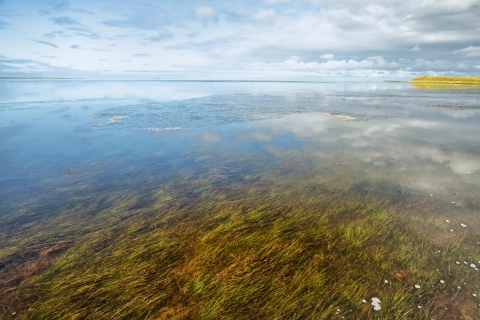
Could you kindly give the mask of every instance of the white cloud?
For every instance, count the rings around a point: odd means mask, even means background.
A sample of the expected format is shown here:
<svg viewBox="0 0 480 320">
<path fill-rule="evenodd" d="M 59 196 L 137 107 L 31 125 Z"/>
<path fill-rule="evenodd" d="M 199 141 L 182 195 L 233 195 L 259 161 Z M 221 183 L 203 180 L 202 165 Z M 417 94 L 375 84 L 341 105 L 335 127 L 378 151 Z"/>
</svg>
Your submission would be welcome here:
<svg viewBox="0 0 480 320">
<path fill-rule="evenodd" d="M 427 8 L 432 11 L 454 12 L 458 12 L 465 11 L 471 8 L 471 7 L 479 4 L 478 0 L 423 0 L 420 6 Z"/>
<path fill-rule="evenodd" d="M 209 19 L 214 19 L 217 17 L 217 13 L 214 8 L 208 7 L 200 7 L 195 10 L 195 15 L 197 18 L 206 20 Z"/>
<path fill-rule="evenodd" d="M 271 9 L 267 10 L 260 10 L 256 12 L 244 10 L 237 10 L 230 13 L 230 17 L 237 20 L 242 20 L 246 21 L 259 22 L 271 21 L 276 18 L 277 14 L 275 10 Z"/>
<path fill-rule="evenodd" d="M 459 50 L 455 50 L 454 53 L 458 53 L 463 54 L 468 57 L 480 57 L 480 46 L 470 46 Z"/>
<path fill-rule="evenodd" d="M 288 60 L 298 60 L 298 61 L 302 60 L 300 56 L 292 56 L 287 59 Z"/>
<path fill-rule="evenodd" d="M 422 50 L 420 46 L 419 45 L 415 45 L 415 47 L 414 47 L 409 51 L 421 51 Z"/>
<path fill-rule="evenodd" d="M 268 10 L 261 10 L 256 13 L 252 15 L 252 19 L 256 21 L 263 21 L 272 19 L 276 17 L 276 12 L 272 9 Z"/>
<path fill-rule="evenodd" d="M 451 67 L 451 62 L 448 60 L 437 60 L 431 61 L 421 58 L 416 58 L 413 64 L 415 68 L 424 68 L 436 70 L 441 69 L 447 69 Z"/>
<path fill-rule="evenodd" d="M 2 32 L 2 54 L 11 57 L 35 60 L 39 57 L 56 55 L 55 66 L 66 68 L 72 65 L 89 70 L 101 59 L 109 60 L 108 69 L 121 73 L 126 64 L 112 62 L 123 60 L 136 53 L 135 48 L 142 47 L 141 51 L 153 55 L 148 63 L 168 70 L 172 69 L 205 74 L 209 71 L 241 74 L 255 62 L 257 70 L 298 70 L 297 75 L 324 70 L 347 70 L 351 73 L 390 76 L 394 72 L 456 72 L 475 74 L 479 72 L 480 36 L 480 0 L 391 0 L 269 0 L 253 2 L 170 2 L 167 6 L 151 0 L 140 3 L 122 1 L 109 5 L 91 4 L 92 15 L 68 9 L 60 15 L 52 13 L 55 18 L 49 22 L 48 17 L 39 13 L 48 7 L 44 1 L 38 1 L 31 7 L 13 6 L 14 2 L 4 1 L 5 10 L 10 10 L 8 32 Z M 91 48 L 106 50 L 86 53 L 88 57 L 83 64 L 67 50 L 75 43 L 82 48 Z M 209 67 L 186 67 L 199 58 Z M 380 53 L 389 60 L 377 59 L 363 58 Z M 400 53 L 409 51 L 411 56 L 406 56 L 412 61 L 400 60 Z M 429 60 L 414 60 L 416 50 Z M 87 31 L 79 31 L 79 22 L 89 27 Z M 52 30 L 51 21 L 64 25 Z M 254 71 L 268 77 L 275 72 Z M 30 23 L 38 27 L 23 30 Z M 45 44 L 50 41 L 60 48 Z M 110 45 L 115 42 L 115 51 Z M 136 69 L 146 67 L 139 64 Z M 25 37 L 17 37 L 21 32 Z"/>
<path fill-rule="evenodd" d="M 387 62 L 382 56 L 376 56 L 361 60 L 330 60 L 326 62 L 305 62 L 294 59 L 289 59 L 281 63 L 255 63 L 251 65 L 251 69 L 281 70 L 314 71 L 343 70 L 370 69 L 395 68 L 399 66 L 399 64 L 395 62 Z"/>
<path fill-rule="evenodd" d="M 319 57 L 323 59 L 331 60 L 335 57 L 334 54 L 325 54 Z"/>
</svg>

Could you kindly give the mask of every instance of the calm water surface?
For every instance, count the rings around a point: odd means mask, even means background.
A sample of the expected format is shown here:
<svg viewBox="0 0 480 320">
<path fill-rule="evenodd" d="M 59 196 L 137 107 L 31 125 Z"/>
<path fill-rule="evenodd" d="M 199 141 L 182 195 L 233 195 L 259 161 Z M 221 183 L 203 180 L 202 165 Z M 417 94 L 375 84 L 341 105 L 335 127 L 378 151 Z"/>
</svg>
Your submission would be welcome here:
<svg viewBox="0 0 480 320">
<path fill-rule="evenodd" d="M 245 159 L 238 170 L 218 175 L 232 179 L 251 170 L 270 170 L 288 153 L 296 152 L 302 155 L 297 161 L 323 156 L 353 159 L 358 164 L 383 170 L 385 178 L 422 192 L 437 193 L 454 187 L 466 180 L 476 187 L 480 168 L 480 115 L 479 88 L 417 88 L 407 83 L 264 83 L 187 82 L 17 81 L 1 81 L 0 87 L 0 190 L 3 204 L 13 205 L 18 197 L 22 198 L 31 193 L 49 193 L 48 184 L 57 186 L 84 183 L 107 185 L 124 179 L 128 182 L 160 179 L 163 173 L 172 170 L 208 174 Z M 418 173 L 411 177 L 399 176 L 396 167 L 408 165 L 418 167 Z"/>
</svg>

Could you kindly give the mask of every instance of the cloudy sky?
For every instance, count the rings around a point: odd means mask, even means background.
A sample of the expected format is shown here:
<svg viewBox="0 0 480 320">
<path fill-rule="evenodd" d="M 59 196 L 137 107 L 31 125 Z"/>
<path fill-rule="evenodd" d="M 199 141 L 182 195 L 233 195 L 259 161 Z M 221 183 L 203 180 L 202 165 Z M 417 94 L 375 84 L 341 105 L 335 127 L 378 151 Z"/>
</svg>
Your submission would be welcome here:
<svg viewBox="0 0 480 320">
<path fill-rule="evenodd" d="M 58 1 L 42 0 L 0 0 L 0 76 L 43 76 L 107 78 L 126 77 L 153 79 L 317 79 L 327 76 L 370 77 L 382 78 L 409 77 L 419 74 L 455 74 L 480 75 L 480 0 L 281 0 L 234 1 L 152 0 L 136 1 L 81 0 Z"/>
</svg>

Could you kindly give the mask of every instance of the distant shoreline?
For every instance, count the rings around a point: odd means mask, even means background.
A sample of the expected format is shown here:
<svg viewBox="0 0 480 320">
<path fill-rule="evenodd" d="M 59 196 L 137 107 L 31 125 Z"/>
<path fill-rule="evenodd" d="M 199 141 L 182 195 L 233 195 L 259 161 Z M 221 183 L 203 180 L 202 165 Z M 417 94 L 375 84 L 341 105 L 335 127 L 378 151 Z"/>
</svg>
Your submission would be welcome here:
<svg viewBox="0 0 480 320">
<path fill-rule="evenodd" d="M 264 83 L 262 82 L 271 83 L 269 82 L 278 83 L 276 82 L 285 83 L 336 83 L 331 81 L 319 81 L 297 80 L 196 80 L 190 79 L 186 80 L 170 79 L 98 79 L 76 78 L 54 78 L 32 77 L 0 77 L 0 80 L 36 80 L 40 81 L 57 80 L 80 80 L 103 81 L 149 81 L 172 82 L 257 82 Z M 440 84 L 467 84 L 480 85 L 480 77 L 453 77 L 437 76 L 421 76 L 410 80 L 385 80 L 382 82 L 393 83 L 422 83 L 429 84 L 427 83 Z"/>
<path fill-rule="evenodd" d="M 480 77 L 464 77 L 444 76 L 421 76 L 413 79 L 409 82 L 420 83 L 433 83 L 454 84 L 475 84 L 480 85 Z"/>
<path fill-rule="evenodd" d="M 480 83 L 478 82 L 455 82 L 437 81 L 410 81 L 411 83 L 424 84 L 446 84 L 444 85 L 450 84 L 454 85 L 457 84 L 461 84 L 476 85 L 480 85 Z"/>
<path fill-rule="evenodd" d="M 84 78 L 47 78 L 29 77 L 0 77 L 0 80 L 80 80 Z"/>
<path fill-rule="evenodd" d="M 76 80 L 99 81 L 131 81 L 170 82 L 233 82 L 231 83 L 241 82 L 250 83 L 248 82 L 269 83 L 337 83 L 334 81 L 322 81 L 300 80 L 226 80 L 216 79 L 212 80 L 198 79 L 187 79 L 183 80 L 175 79 L 157 79 L 159 78 L 151 79 L 101 79 L 79 78 L 56 78 L 18 77 L 0 77 L 0 80 Z M 353 82 L 351 81 L 343 81 L 346 82 Z"/>
</svg>

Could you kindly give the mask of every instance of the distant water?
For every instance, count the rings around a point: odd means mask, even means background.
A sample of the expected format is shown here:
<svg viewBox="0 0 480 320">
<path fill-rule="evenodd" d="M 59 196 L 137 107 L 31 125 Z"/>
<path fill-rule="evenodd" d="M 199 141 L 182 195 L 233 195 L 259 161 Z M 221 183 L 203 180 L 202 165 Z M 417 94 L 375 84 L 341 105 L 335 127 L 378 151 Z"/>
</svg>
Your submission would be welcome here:
<svg viewBox="0 0 480 320">
<path fill-rule="evenodd" d="M 40 110 L 61 113 L 64 118 L 76 116 L 78 120 L 87 115 L 96 120 L 88 127 L 96 129 L 145 130 L 155 131 L 215 126 L 243 122 L 277 118 L 296 113 L 320 112 L 329 113 L 340 113 L 361 121 L 367 120 L 405 117 L 409 114 L 408 107 L 417 106 L 467 110 L 478 108 L 477 90 L 470 88 L 459 90 L 417 89 L 406 83 L 311 83 L 205 82 L 112 82 L 90 81 L 24 82 L 2 82 L 0 87 L 2 113 L 6 120 L 15 118 L 19 111 L 34 113 Z"/>
<path fill-rule="evenodd" d="M 235 152 L 261 156 L 269 148 L 281 146 L 285 150 L 300 150 L 308 145 L 304 152 L 320 152 L 327 149 L 331 152 L 347 153 L 372 166 L 383 166 L 394 163 L 416 163 L 427 160 L 447 168 L 457 175 L 477 176 L 480 169 L 480 88 L 473 87 L 439 88 L 417 88 L 408 83 L 287 83 L 122 81 L 0 81 L 0 193 L 12 195 L 37 190 L 35 182 L 44 181 L 61 184 L 80 179 L 108 181 L 120 178 L 113 173 L 128 169 L 130 176 L 142 176 L 145 171 L 155 175 L 160 168 L 158 163 L 152 167 L 151 162 L 160 161 L 165 165 L 182 157 L 191 158 L 182 166 L 194 168 L 199 162 L 192 159 L 217 154 L 221 158 L 223 149 L 235 150 L 227 155 L 235 157 Z M 440 187 L 433 182 L 427 184 L 413 181 L 411 186 L 428 190 Z"/>
</svg>

